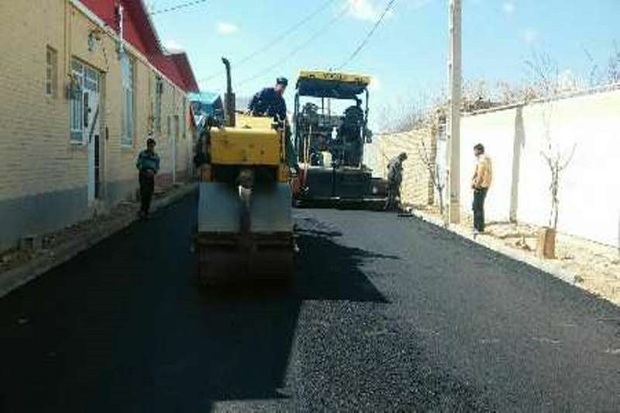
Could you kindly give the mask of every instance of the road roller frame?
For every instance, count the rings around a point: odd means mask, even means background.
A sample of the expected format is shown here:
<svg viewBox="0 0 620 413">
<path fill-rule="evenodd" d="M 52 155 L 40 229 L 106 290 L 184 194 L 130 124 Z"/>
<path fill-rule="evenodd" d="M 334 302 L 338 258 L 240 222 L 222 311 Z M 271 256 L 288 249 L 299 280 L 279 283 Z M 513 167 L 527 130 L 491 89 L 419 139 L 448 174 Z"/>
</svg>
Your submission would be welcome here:
<svg viewBox="0 0 620 413">
<path fill-rule="evenodd" d="M 285 132 L 272 118 L 248 116 L 234 111 L 234 99 L 230 78 L 230 63 L 223 58 L 227 74 L 226 113 L 224 125 L 210 126 L 205 132 L 204 149 L 208 162 L 200 167 L 200 193 L 198 207 L 198 225 L 194 240 L 194 249 L 197 255 L 199 279 L 202 284 L 214 284 L 241 279 L 286 279 L 292 276 L 294 264 L 294 243 L 292 209 L 292 197 L 290 169 L 286 162 Z"/>
</svg>

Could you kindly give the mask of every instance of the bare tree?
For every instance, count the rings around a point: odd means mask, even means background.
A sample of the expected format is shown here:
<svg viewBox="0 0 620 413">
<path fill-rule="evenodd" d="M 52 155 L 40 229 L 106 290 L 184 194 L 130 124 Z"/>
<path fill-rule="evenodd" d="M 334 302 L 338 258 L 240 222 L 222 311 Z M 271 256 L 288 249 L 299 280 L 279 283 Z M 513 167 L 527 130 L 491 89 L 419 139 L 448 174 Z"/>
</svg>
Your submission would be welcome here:
<svg viewBox="0 0 620 413">
<path fill-rule="evenodd" d="M 589 86 L 592 87 L 620 83 L 620 50 L 616 41 L 613 42 L 613 47 L 607 60 L 605 63 L 596 62 L 588 50 L 584 49 L 588 62 L 591 66 L 589 73 Z"/>
<path fill-rule="evenodd" d="M 614 40 L 614 49 L 609 59 L 607 71 L 608 79 L 608 83 L 616 83 L 620 82 L 620 48 L 619 50 L 618 45 Z"/>
<path fill-rule="evenodd" d="M 531 85 L 535 86 L 540 97 L 547 100 L 550 100 L 559 94 L 559 70 L 556 62 L 546 53 L 533 53 L 531 59 L 525 61 L 526 66 L 530 73 L 531 81 Z"/>
<path fill-rule="evenodd" d="M 549 167 L 550 177 L 549 189 L 550 193 L 550 200 L 549 227 L 555 231 L 557 227 L 559 212 L 559 195 L 562 173 L 572 161 L 576 147 L 575 143 L 570 150 L 566 150 L 559 140 L 553 138 L 551 131 L 551 123 L 553 115 L 555 99 L 562 89 L 559 79 L 559 72 L 556 63 L 546 54 L 535 54 L 532 59 L 526 62 L 534 77 L 533 83 L 542 99 L 543 143 L 541 154 Z"/>
<path fill-rule="evenodd" d="M 485 80 L 477 79 L 479 80 L 464 80 L 462 83 L 462 105 L 461 110 L 465 112 L 470 112 L 487 109 L 502 104 L 498 102 L 493 89 L 489 87 Z"/>
<path fill-rule="evenodd" d="M 439 200 L 440 214 L 444 216 L 444 206 L 443 191 L 445 187 L 445 178 L 441 172 L 438 164 L 436 161 L 436 154 L 430 154 L 422 138 L 418 147 L 418 153 L 425 166 L 428 171 L 434 190 L 438 191 Z"/>
<path fill-rule="evenodd" d="M 588 62 L 591 66 L 588 75 L 588 83 L 589 87 L 593 87 L 597 86 L 602 83 L 599 65 L 596 62 L 589 51 L 590 50 L 584 49 Z"/>
<path fill-rule="evenodd" d="M 412 109 L 402 116 L 395 122 L 393 124 L 393 132 L 401 132 L 410 131 L 418 128 L 424 125 L 425 121 L 425 115 L 421 110 Z"/>
<path fill-rule="evenodd" d="M 382 132 L 390 133 L 407 132 L 428 126 L 432 121 L 434 110 L 441 102 L 440 98 L 436 97 L 434 98 L 426 94 L 421 94 L 415 99 L 397 99 L 390 104 L 382 106 L 379 110 L 380 121 L 379 126 Z"/>
<path fill-rule="evenodd" d="M 573 145 L 570 153 L 552 148 L 551 140 L 549 140 L 549 146 L 542 151 L 541 154 L 547 162 L 551 175 L 551 179 L 549 188 L 551 196 L 551 208 L 549 218 L 549 227 L 555 230 L 557 229 L 558 218 L 559 214 L 559 198 L 560 178 L 561 174 L 571 161 L 574 155 L 576 145 Z"/>
</svg>

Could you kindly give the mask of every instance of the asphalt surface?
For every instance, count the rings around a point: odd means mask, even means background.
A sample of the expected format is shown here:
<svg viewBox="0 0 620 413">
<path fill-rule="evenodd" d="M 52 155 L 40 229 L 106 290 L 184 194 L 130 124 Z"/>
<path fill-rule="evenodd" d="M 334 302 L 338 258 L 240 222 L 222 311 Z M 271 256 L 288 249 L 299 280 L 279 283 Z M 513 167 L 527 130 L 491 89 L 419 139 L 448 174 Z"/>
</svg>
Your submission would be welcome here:
<svg viewBox="0 0 620 413">
<path fill-rule="evenodd" d="M 296 210 L 301 248 L 295 280 L 287 287 L 253 285 L 205 291 L 196 285 L 189 237 L 196 220 L 196 197 L 190 196 L 147 222 L 137 223 L 77 258 L 0 300 L 0 410 L 6 412 L 183 412 L 240 411 L 620 411 L 620 309 L 523 264 L 517 263 L 420 221 L 387 213 L 327 210 Z"/>
</svg>

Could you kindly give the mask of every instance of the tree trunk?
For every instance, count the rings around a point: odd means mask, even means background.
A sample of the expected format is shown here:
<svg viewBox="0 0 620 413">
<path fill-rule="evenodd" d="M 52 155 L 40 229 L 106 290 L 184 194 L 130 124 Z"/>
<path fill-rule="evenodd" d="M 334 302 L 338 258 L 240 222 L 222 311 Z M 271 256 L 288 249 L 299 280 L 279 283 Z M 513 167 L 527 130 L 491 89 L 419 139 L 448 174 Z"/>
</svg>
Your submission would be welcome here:
<svg viewBox="0 0 620 413">
<path fill-rule="evenodd" d="M 542 258 L 549 259 L 554 259 L 555 257 L 556 233 L 556 229 L 548 227 L 544 227 L 539 230 L 538 236 L 537 249 L 537 255 Z"/>
<path fill-rule="evenodd" d="M 441 216 L 443 216 L 444 212 L 444 207 L 443 192 L 443 188 L 439 188 L 438 193 L 439 191 L 439 203 Z"/>
</svg>

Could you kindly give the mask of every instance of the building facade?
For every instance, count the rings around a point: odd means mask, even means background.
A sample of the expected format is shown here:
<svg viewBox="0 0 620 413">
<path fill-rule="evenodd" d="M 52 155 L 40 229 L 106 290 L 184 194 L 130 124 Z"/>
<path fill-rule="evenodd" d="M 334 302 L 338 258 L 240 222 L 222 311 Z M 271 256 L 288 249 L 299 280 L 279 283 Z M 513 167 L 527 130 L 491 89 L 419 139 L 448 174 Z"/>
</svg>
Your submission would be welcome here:
<svg viewBox="0 0 620 413">
<path fill-rule="evenodd" d="M 187 95 L 198 90 L 190 64 L 185 53 L 168 54 L 161 46 L 151 21 L 142 2 L 131 0 L 36 0 L 31 2 L 3 2 L 0 6 L 0 52 L 0 83 L 3 87 L 3 97 L 0 102 L 0 250 L 13 246 L 20 238 L 56 230 L 91 216 L 95 210 L 135 197 L 137 185 L 135 158 L 149 136 L 155 137 L 163 168 L 156 184 L 166 186 L 186 178 L 190 170 L 193 144 L 188 122 L 189 105 Z"/>
</svg>

